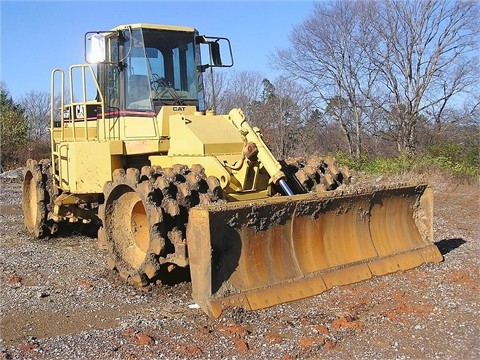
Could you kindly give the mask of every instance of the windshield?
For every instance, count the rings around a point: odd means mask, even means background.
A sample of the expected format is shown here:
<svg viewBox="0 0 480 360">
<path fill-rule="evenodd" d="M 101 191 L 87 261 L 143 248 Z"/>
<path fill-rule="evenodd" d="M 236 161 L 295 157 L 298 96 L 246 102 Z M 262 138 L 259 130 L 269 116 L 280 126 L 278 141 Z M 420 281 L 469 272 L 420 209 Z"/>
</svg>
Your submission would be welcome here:
<svg viewBox="0 0 480 360">
<path fill-rule="evenodd" d="M 125 59 L 125 96 L 127 109 L 144 110 L 154 110 L 155 105 L 198 105 L 199 92 L 201 85 L 197 78 L 195 56 L 194 33 L 147 29 L 133 29 L 130 33 L 126 30 L 127 40 L 124 45 Z"/>
</svg>

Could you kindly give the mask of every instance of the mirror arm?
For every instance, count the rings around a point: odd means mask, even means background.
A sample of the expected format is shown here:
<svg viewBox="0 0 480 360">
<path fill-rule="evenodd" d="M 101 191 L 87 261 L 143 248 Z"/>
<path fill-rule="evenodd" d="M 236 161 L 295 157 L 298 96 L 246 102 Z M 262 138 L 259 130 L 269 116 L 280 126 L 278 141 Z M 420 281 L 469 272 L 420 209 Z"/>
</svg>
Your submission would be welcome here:
<svg viewBox="0 0 480 360">
<path fill-rule="evenodd" d="M 202 73 L 204 73 L 207 69 L 211 67 L 209 64 L 203 64 L 205 65 L 201 65 L 197 66 L 197 70 Z"/>
</svg>

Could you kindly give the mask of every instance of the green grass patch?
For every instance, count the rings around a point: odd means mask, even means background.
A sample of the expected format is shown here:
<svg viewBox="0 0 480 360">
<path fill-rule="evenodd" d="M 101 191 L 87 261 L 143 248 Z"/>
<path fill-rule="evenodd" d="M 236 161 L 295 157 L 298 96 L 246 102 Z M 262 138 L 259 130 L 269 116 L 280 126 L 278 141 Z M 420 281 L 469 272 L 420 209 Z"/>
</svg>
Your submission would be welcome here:
<svg viewBox="0 0 480 360">
<path fill-rule="evenodd" d="M 451 143 L 432 146 L 427 149 L 426 153 L 419 155 L 413 155 L 404 153 L 394 157 L 369 156 L 363 155 L 359 159 L 355 159 L 347 154 L 338 152 L 333 155 L 337 160 L 340 165 L 344 165 L 353 170 L 359 171 L 371 174 L 386 175 L 397 175 L 406 174 L 411 172 L 420 173 L 440 173 L 469 180 L 473 180 L 479 176 L 479 151 L 478 146 L 468 146 Z"/>
</svg>

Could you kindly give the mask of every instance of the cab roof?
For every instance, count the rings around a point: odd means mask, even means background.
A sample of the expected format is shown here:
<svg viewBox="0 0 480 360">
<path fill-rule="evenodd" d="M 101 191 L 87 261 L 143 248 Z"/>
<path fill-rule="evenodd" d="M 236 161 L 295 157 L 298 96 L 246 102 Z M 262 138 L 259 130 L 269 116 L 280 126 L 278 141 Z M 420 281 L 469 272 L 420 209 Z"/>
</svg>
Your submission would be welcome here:
<svg viewBox="0 0 480 360">
<path fill-rule="evenodd" d="M 180 26 L 168 25 L 155 24 L 145 23 L 134 23 L 136 24 L 132 24 L 120 25 L 111 30 L 114 30 L 112 31 L 123 30 L 129 27 L 133 29 L 144 28 L 148 29 L 165 30 L 177 31 L 188 32 L 195 32 L 196 30 L 195 28 L 189 27 Z"/>
</svg>

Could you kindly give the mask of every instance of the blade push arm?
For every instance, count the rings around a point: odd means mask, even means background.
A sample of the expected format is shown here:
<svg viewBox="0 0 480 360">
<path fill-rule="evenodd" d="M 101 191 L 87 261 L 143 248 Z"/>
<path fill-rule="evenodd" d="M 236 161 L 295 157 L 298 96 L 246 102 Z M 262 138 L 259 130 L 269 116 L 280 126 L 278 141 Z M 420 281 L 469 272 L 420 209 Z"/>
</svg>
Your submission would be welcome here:
<svg viewBox="0 0 480 360">
<path fill-rule="evenodd" d="M 242 136 L 244 136 L 248 142 L 253 142 L 257 146 L 258 152 L 257 157 L 263 165 L 270 176 L 270 181 L 275 184 L 279 185 L 288 196 L 295 195 L 286 182 L 286 177 L 282 170 L 282 166 L 273 155 L 263 140 L 260 130 L 257 128 L 252 128 L 245 119 L 245 116 L 241 109 L 236 108 L 229 111 L 229 117 L 232 122 L 241 132 Z"/>
</svg>

